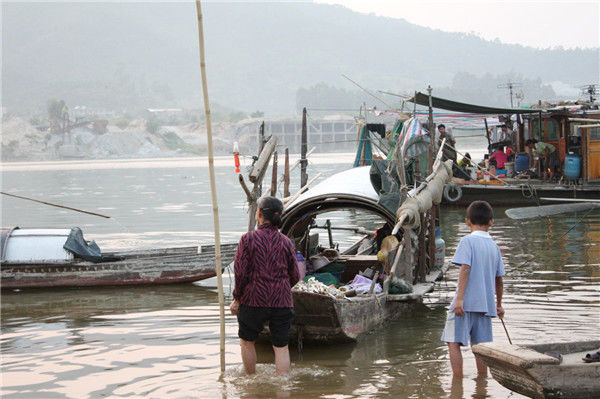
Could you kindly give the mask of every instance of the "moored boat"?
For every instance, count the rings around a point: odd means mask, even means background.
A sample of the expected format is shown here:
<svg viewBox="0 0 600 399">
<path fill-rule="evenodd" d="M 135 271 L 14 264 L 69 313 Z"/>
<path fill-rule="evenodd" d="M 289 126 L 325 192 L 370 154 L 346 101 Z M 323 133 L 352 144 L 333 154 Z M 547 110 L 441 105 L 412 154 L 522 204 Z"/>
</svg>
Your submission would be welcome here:
<svg viewBox="0 0 600 399">
<path fill-rule="evenodd" d="M 499 343 L 486 343 L 474 345 L 472 349 L 475 355 L 486 363 L 490 370 L 493 377 L 502 385 L 511 390 L 533 398 L 576 398 L 580 399 L 600 397 L 600 362 L 593 362 L 587 363 L 581 359 L 589 353 L 594 353 L 600 349 L 600 340 L 589 341 L 525 345 L 511 345 Z"/>
<path fill-rule="evenodd" d="M 312 291 L 307 284 L 300 283 L 292 289 L 295 317 L 292 327 L 291 339 L 309 342 L 351 342 L 397 318 L 420 302 L 425 294 L 432 291 L 437 280 L 441 279 L 448 265 L 434 265 L 434 256 L 428 256 L 434 224 L 428 222 L 429 218 L 427 214 L 435 204 L 440 202 L 443 185 L 449 180 L 451 167 L 449 163 L 440 163 L 438 158 L 433 173 L 421 186 L 411 191 L 396 215 L 379 203 L 377 194 L 371 184 L 368 167 L 359 167 L 342 172 L 325 180 L 298 198 L 285 209 L 282 218 L 282 232 L 290 237 L 306 259 L 323 254 L 314 254 L 319 235 L 310 231 L 319 227 L 328 229 L 329 248 L 336 247 L 331 238 L 331 230 L 335 229 L 328 219 L 324 228 L 315 223 L 316 217 L 340 210 L 366 211 L 382 222 L 376 234 L 368 234 L 335 258 L 338 268 L 340 285 L 352 284 L 358 275 L 367 275 L 372 270 L 371 289 L 356 295 L 341 294 L 336 290 Z M 382 260 L 382 241 L 393 236 L 401 237 L 395 246 L 388 251 Z M 395 284 L 396 278 L 408 283 L 408 292 L 394 294 L 389 288 Z M 379 290 L 374 289 L 380 273 L 383 277 Z"/>
<path fill-rule="evenodd" d="M 79 229 L 3 229 L 2 259 L 0 265 L 2 289 L 41 287 L 62 287 L 159 284 L 190 282 L 216 276 L 214 246 L 196 246 L 110 252 L 100 253 L 99 248 L 84 241 Z M 221 245 L 222 265 L 228 265 L 234 258 L 237 244 Z M 67 242 L 71 243 L 70 250 L 65 249 Z"/>
<path fill-rule="evenodd" d="M 540 198 L 545 197 L 572 199 L 593 199 L 600 198 L 600 111 L 594 103 L 572 107 L 559 106 L 546 109 L 521 108 L 515 109 L 495 108 L 458 102 L 440 98 L 418 93 L 408 101 L 427 106 L 431 103 L 433 107 L 462 114 L 468 114 L 471 119 L 479 116 L 487 123 L 487 117 L 494 116 L 511 123 L 514 117 L 516 128 L 512 139 L 495 143 L 488 141 L 490 153 L 502 146 L 510 146 L 514 152 L 513 168 L 505 170 L 501 176 L 495 177 L 484 168 L 472 169 L 489 176 L 483 175 L 476 180 L 458 179 L 445 191 L 443 205 L 466 205 L 475 200 L 484 199 L 492 205 L 544 204 Z M 554 181 L 543 182 L 542 178 L 545 171 L 541 165 L 541 160 L 535 163 L 531 153 L 526 153 L 526 143 L 530 138 L 554 147 L 557 165 Z M 465 176 L 470 174 L 466 172 L 459 174 Z"/>
</svg>

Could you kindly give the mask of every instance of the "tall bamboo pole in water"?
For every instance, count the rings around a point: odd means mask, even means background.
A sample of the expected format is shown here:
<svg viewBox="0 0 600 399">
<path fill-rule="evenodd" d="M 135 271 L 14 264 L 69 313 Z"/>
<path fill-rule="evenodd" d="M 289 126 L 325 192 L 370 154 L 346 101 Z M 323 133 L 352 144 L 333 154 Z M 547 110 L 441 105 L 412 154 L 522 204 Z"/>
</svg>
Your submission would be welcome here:
<svg viewBox="0 0 600 399">
<path fill-rule="evenodd" d="M 215 240 L 216 272 L 218 283 L 218 293 L 220 320 L 220 360 L 221 372 L 225 372 L 225 327 L 224 296 L 222 282 L 221 257 L 220 244 L 220 231 L 218 211 L 218 205 L 215 180 L 214 161 L 210 107 L 208 95 L 206 72 L 203 29 L 201 5 L 200 0 L 196 0 L 197 15 L 198 21 L 199 49 L 204 104 L 206 121 L 209 171 L 213 211 L 213 217 Z"/>
</svg>

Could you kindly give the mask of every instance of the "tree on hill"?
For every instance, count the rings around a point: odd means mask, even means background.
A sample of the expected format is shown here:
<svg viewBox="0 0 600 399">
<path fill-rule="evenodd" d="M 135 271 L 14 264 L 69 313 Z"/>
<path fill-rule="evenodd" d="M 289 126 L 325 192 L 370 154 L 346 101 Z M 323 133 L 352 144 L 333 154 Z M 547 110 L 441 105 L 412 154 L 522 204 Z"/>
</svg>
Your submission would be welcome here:
<svg viewBox="0 0 600 399">
<path fill-rule="evenodd" d="M 63 142 L 64 140 L 64 135 L 69 129 L 69 113 L 68 108 L 64 100 L 59 100 L 53 99 L 48 102 L 47 108 L 49 124 L 51 133 L 63 135 Z"/>
</svg>

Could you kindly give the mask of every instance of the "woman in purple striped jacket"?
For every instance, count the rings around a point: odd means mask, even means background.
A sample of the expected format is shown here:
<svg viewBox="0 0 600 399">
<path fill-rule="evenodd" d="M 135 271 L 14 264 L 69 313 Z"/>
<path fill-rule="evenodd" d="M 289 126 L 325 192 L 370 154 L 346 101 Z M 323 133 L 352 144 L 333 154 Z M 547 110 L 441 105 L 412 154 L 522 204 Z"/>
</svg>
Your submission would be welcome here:
<svg viewBox="0 0 600 399">
<path fill-rule="evenodd" d="M 230 307 L 232 314 L 237 315 L 239 327 L 238 335 L 240 339 L 241 353 L 245 371 L 249 374 L 255 373 L 257 358 L 254 343 L 268 320 L 275 357 L 276 373 L 281 374 L 289 374 L 290 362 L 288 345 L 290 326 L 294 314 L 291 288 L 299 281 L 294 245 L 290 239 L 277 230 L 281 223 L 282 203 L 279 199 L 272 197 L 264 197 L 259 200 L 256 216 L 258 229 L 242 236 L 238 246 L 234 264 L 235 286 L 233 293 L 234 300 Z"/>
</svg>

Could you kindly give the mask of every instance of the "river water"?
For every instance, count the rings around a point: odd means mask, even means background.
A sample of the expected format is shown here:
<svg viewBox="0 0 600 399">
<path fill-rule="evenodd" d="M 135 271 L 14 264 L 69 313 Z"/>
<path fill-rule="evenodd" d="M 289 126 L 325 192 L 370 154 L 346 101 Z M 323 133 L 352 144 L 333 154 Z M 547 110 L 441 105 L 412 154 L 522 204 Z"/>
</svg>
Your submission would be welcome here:
<svg viewBox="0 0 600 399">
<path fill-rule="evenodd" d="M 222 376 L 219 367 L 219 324 L 215 278 L 192 284 L 167 286 L 3 291 L 1 313 L 2 398 L 96 398 L 100 397 L 201 398 L 260 398 L 283 397 L 322 398 L 510 398 L 520 398 L 491 379 L 476 379 L 473 355 L 465 349 L 465 380 L 453 384 L 445 345 L 439 340 L 446 312 L 456 286 L 457 268 L 451 268 L 446 279 L 414 311 L 354 344 L 306 347 L 301 355 L 292 349 L 292 374 L 288 377 L 274 377 L 272 350 L 267 346 L 258 346 L 258 374 L 249 378 L 242 372 L 236 320 L 228 314 L 226 326 L 226 371 Z M 108 220 L 11 198 L 2 197 L 2 226 L 83 228 L 86 238 L 96 240 L 103 249 L 146 248 L 212 242 L 212 220 L 206 160 L 193 158 L 173 159 L 9 163 L 2 165 L 2 190 L 110 215 Z M 506 326 L 514 343 L 529 343 L 597 339 L 600 320 L 600 211 L 563 215 L 521 222 L 508 219 L 502 209 L 495 209 L 496 221 L 491 233 L 502 249 L 506 267 L 505 292 Z M 246 227 L 246 205 L 229 157 L 217 158 L 216 169 L 223 243 L 237 241 Z M 467 233 L 462 209 L 442 209 L 442 228 L 449 258 L 461 237 Z M 346 169 L 353 159 L 349 154 L 315 155 L 308 174 L 328 174 Z M 494 323 L 494 340 L 507 343 L 506 335 L 497 319 Z M 225 272 L 225 294 L 231 293 L 230 276 Z"/>
</svg>

